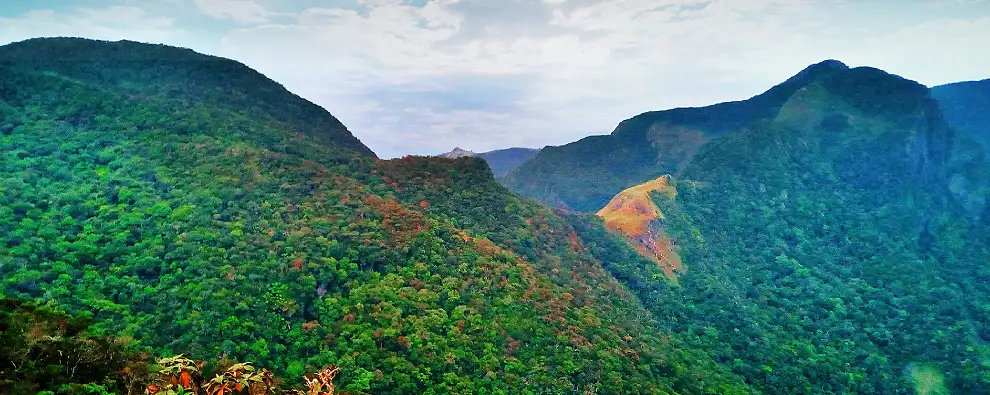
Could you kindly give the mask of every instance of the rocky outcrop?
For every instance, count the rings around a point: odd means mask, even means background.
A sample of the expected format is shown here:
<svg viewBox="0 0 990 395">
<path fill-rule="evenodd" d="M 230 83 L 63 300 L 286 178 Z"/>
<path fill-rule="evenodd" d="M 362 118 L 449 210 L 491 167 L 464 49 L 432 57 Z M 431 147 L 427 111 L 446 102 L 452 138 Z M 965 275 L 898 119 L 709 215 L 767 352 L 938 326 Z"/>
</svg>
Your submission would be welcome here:
<svg viewBox="0 0 990 395">
<path fill-rule="evenodd" d="M 668 278 L 675 279 L 686 270 L 680 257 L 674 249 L 675 242 L 666 234 L 663 228 L 664 215 L 653 200 L 653 193 L 664 194 L 671 198 L 676 197 L 676 189 L 670 185 L 670 175 L 665 175 L 648 182 L 628 188 L 617 195 L 603 208 L 596 213 L 604 220 L 606 227 L 619 233 L 631 243 L 641 255 L 655 262 Z"/>
</svg>

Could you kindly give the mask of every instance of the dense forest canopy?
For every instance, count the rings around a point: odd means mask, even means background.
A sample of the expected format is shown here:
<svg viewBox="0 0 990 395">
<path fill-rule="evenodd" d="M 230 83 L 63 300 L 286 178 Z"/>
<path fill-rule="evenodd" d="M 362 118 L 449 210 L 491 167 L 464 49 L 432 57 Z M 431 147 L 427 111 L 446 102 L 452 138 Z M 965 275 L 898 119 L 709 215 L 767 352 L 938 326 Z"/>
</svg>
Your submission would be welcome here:
<svg viewBox="0 0 990 395">
<path fill-rule="evenodd" d="M 342 123 L 321 107 L 289 92 L 282 86 L 243 64 L 227 59 L 197 53 L 189 49 L 124 41 L 111 42 L 71 38 L 32 39 L 0 47 L 0 63 L 22 69 L 52 73 L 59 76 L 135 98 L 157 98 L 179 103 L 206 102 L 214 112 L 232 111 L 249 116 L 259 123 L 276 122 L 327 144 L 373 156 L 373 152 L 352 135 Z M 93 116 L 98 114 L 81 112 L 80 116 Z"/>
</svg>

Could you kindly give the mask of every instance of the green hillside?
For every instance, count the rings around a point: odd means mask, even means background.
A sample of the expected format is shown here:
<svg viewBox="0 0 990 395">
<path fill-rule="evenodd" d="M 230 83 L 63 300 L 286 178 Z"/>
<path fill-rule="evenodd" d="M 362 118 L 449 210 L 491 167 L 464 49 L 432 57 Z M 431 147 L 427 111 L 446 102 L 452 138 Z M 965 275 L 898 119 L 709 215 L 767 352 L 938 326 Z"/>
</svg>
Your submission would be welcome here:
<svg viewBox="0 0 990 395">
<path fill-rule="evenodd" d="M 485 159 L 411 157 L 381 161 L 329 113 L 239 63 L 166 46 L 73 39 L 37 39 L 0 47 L 0 206 L 0 297 L 0 320 L 0 351 L 17 357 L 0 367 L 0 394 L 139 392 L 156 372 L 155 358 L 183 353 L 201 361 L 204 375 L 243 360 L 270 369 L 293 388 L 301 377 L 329 365 L 340 366 L 336 393 L 491 394 L 829 394 L 990 393 L 990 273 L 985 264 L 990 252 L 986 150 L 968 138 L 947 99 L 918 84 L 873 68 L 849 69 L 834 60 L 815 65 L 761 95 L 745 101 L 643 114 L 622 123 L 613 134 L 546 149 L 507 176 L 507 185 L 545 202 L 581 211 L 555 210 L 518 196 L 497 181 Z M 621 238 L 591 214 L 632 184 L 635 200 L 609 211 L 612 222 L 636 228 Z M 647 251 L 677 256 L 677 273 L 638 252 L 630 243 L 659 247 Z M 661 229 L 663 241 L 641 239 Z M 624 222 L 626 214 L 643 216 L 639 222 Z"/>
<path fill-rule="evenodd" d="M 665 330 L 610 273 L 623 273 L 639 262 L 629 248 L 599 229 L 595 239 L 579 237 L 566 219 L 545 208 L 520 199 L 499 185 L 480 159 L 422 159 L 378 160 L 329 116 L 235 62 L 161 46 L 66 39 L 41 39 L 0 47 L 0 146 L 6 154 L 0 157 L 0 290 L 7 297 L 30 301 L 92 319 L 91 335 L 131 337 L 158 357 L 183 353 L 207 361 L 222 356 L 266 367 L 291 380 L 330 364 L 341 367 L 337 388 L 348 393 L 749 393 L 741 378 L 718 366 L 705 351 L 684 347 L 679 335 Z M 632 261 L 611 261 L 584 248 L 614 242 Z"/>
<path fill-rule="evenodd" d="M 197 53 L 188 49 L 159 45 L 152 45 L 128 41 L 107 42 L 75 38 L 46 38 L 26 40 L 0 47 L 0 64 L 51 74 L 92 87 L 112 91 L 132 99 L 160 99 L 181 107 L 189 107 L 199 103 L 209 103 L 210 109 L 218 115 L 226 111 L 241 113 L 260 123 L 276 122 L 327 144 L 356 151 L 374 157 L 373 152 L 352 135 L 343 124 L 324 109 L 287 91 L 284 87 L 242 64 L 231 60 Z M 95 113 L 75 114 L 82 117 L 99 115 Z"/>
<path fill-rule="evenodd" d="M 986 213 L 975 212 L 951 190 L 957 180 L 978 185 L 962 168 L 987 169 L 980 156 L 958 156 L 955 131 L 947 126 L 937 104 L 925 86 L 870 68 L 856 68 L 822 77 L 795 92 L 772 118 L 758 121 L 705 143 L 673 183 L 677 198 L 655 193 L 667 234 L 674 238 L 686 271 L 675 288 L 640 279 L 625 282 L 668 330 L 682 334 L 691 348 L 713 351 L 716 360 L 765 394 L 922 393 L 944 385 L 950 393 L 985 393 L 990 391 L 990 335 L 987 331 L 990 274 L 985 265 L 989 251 Z M 975 192 L 968 197 L 986 200 Z"/>
</svg>

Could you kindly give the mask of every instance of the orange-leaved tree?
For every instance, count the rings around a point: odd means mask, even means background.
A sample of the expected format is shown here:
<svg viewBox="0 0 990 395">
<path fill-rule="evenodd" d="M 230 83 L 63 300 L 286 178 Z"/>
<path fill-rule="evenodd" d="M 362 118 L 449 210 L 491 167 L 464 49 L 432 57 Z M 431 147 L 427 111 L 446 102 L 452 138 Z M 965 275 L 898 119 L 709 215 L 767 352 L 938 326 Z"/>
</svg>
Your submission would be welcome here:
<svg viewBox="0 0 990 395">
<path fill-rule="evenodd" d="M 334 378 L 339 373 L 339 368 L 335 366 L 329 366 L 317 372 L 311 377 L 303 377 L 306 384 L 307 390 L 301 390 L 295 391 L 299 395 L 334 395 L 335 391 L 335 387 L 333 383 Z"/>
<path fill-rule="evenodd" d="M 181 354 L 173 357 L 159 359 L 157 362 L 160 368 L 159 373 L 166 381 L 163 386 L 164 394 L 179 393 L 197 393 L 196 377 L 200 372 L 199 367 L 196 362 Z"/>
</svg>

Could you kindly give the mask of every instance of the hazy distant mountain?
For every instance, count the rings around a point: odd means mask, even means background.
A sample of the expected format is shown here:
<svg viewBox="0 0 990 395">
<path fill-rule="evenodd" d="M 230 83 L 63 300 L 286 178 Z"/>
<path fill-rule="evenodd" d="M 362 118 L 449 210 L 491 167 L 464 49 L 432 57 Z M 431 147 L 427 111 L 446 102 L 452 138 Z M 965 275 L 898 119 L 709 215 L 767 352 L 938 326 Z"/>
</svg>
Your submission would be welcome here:
<svg viewBox="0 0 990 395">
<path fill-rule="evenodd" d="M 965 135 L 981 143 L 986 147 L 990 148 L 990 79 L 979 81 L 961 82 L 938 86 L 932 88 L 932 95 L 939 103 L 947 121 L 952 126 Z"/>
<path fill-rule="evenodd" d="M 513 148 L 503 149 L 480 153 L 469 151 L 456 147 L 451 151 L 437 156 L 446 158 L 477 157 L 485 159 L 493 173 L 497 178 L 501 178 L 520 165 L 530 159 L 536 156 L 540 151 L 539 149 L 521 148 Z"/>
</svg>

